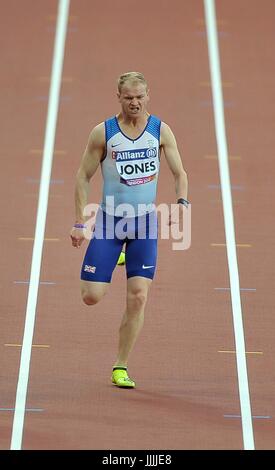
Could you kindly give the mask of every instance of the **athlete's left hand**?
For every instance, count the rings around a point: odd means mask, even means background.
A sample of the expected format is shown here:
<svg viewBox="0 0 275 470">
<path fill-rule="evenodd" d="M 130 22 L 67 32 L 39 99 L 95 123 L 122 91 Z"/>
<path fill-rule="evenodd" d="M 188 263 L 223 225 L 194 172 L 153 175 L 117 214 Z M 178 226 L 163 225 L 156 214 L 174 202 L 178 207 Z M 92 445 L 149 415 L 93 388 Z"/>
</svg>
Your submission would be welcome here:
<svg viewBox="0 0 275 470">
<path fill-rule="evenodd" d="M 189 210 L 182 204 L 176 204 L 174 208 L 172 205 L 172 210 L 169 215 L 168 221 L 168 225 L 170 226 L 176 224 L 180 225 L 183 221 L 184 213 L 185 210 Z"/>
</svg>

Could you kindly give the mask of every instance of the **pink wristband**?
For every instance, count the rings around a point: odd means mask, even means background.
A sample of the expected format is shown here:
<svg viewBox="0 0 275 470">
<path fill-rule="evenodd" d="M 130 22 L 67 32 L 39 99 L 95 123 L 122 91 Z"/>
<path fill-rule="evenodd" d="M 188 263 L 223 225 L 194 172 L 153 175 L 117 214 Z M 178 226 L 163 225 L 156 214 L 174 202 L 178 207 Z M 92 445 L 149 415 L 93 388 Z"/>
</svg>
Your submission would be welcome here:
<svg viewBox="0 0 275 470">
<path fill-rule="evenodd" d="M 79 229 L 83 229 L 88 227 L 84 224 L 77 223 L 72 227 Z"/>
</svg>

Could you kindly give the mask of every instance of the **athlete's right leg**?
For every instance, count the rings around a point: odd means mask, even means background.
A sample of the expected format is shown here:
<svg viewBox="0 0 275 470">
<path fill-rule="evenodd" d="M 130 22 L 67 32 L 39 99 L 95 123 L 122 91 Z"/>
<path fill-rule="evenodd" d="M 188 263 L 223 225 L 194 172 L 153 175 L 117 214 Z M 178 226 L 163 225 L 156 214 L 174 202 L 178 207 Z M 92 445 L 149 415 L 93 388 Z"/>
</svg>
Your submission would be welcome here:
<svg viewBox="0 0 275 470">
<path fill-rule="evenodd" d="M 105 219 L 103 222 L 98 218 L 96 222 L 95 230 L 87 248 L 83 262 L 81 272 L 81 293 L 83 301 L 87 305 L 95 305 L 101 300 L 106 293 L 110 284 L 113 272 L 116 266 L 124 241 L 117 238 L 105 225 Z"/>
<path fill-rule="evenodd" d="M 106 293 L 108 289 L 109 285 L 109 283 L 97 282 L 81 280 L 81 294 L 83 302 L 87 305 L 94 305 L 98 303 L 103 297 Z"/>
</svg>

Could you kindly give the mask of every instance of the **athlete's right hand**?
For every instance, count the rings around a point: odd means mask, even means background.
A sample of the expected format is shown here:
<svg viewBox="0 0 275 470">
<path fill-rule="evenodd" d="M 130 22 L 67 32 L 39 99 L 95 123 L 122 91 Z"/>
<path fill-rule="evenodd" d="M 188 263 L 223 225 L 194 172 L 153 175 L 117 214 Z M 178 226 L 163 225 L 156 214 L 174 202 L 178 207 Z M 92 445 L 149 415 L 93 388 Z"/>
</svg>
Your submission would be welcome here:
<svg viewBox="0 0 275 470">
<path fill-rule="evenodd" d="M 73 247 L 80 248 L 81 245 L 85 238 L 84 233 L 84 229 L 82 228 L 77 228 L 73 227 L 71 231 L 70 236 L 72 241 L 72 245 Z"/>
</svg>

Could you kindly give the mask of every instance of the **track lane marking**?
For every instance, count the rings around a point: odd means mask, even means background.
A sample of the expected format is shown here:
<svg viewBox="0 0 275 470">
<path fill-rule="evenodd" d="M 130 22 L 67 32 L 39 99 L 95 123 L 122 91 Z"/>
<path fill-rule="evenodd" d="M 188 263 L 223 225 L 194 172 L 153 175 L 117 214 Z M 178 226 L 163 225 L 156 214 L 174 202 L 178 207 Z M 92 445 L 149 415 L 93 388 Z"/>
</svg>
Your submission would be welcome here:
<svg viewBox="0 0 275 470">
<path fill-rule="evenodd" d="M 26 408 L 25 411 L 28 412 L 43 412 L 44 410 L 45 409 L 35 408 Z M 0 408 L 0 411 L 15 411 L 15 408 Z"/>
<path fill-rule="evenodd" d="M 68 77 L 63 76 L 65 77 L 62 77 L 61 82 L 64 83 L 71 83 L 75 80 L 74 79 L 73 77 L 66 76 Z M 50 76 L 40 76 L 36 79 L 38 79 L 38 81 L 43 83 L 44 82 L 50 82 Z"/>
<path fill-rule="evenodd" d="M 56 22 L 57 18 L 57 15 L 55 14 L 49 14 L 51 15 L 47 15 L 46 18 L 49 22 L 50 21 Z M 68 23 L 70 23 L 78 20 L 79 18 L 79 16 L 77 15 L 69 15 L 68 18 Z"/>
<path fill-rule="evenodd" d="M 243 200 L 239 200 L 235 199 L 231 202 L 234 204 L 243 204 L 247 202 Z M 212 199 L 208 202 L 213 203 L 222 203 L 222 200 L 220 199 Z"/>
<path fill-rule="evenodd" d="M 230 287 L 215 287 L 214 290 L 219 291 L 230 291 Z M 256 288 L 240 288 L 240 291 L 255 292 L 256 292 Z"/>
<path fill-rule="evenodd" d="M 38 193 L 24 193 L 22 196 L 29 198 L 34 198 L 38 199 Z M 49 194 L 49 198 L 62 198 L 65 196 L 62 194 Z"/>
<path fill-rule="evenodd" d="M 245 189 L 243 185 L 231 185 L 231 190 L 243 191 Z M 210 184 L 206 187 L 209 189 L 217 189 L 221 190 L 222 189 L 220 184 Z"/>
<path fill-rule="evenodd" d="M 219 18 L 219 19 L 217 18 L 216 22 L 218 26 L 227 26 L 228 24 L 228 20 L 223 19 Z M 203 18 L 197 18 L 196 21 L 196 23 L 201 25 L 204 26 L 206 25 L 205 19 Z"/>
<path fill-rule="evenodd" d="M 40 184 L 43 188 L 45 183 L 43 181 L 41 185 L 41 180 L 42 179 L 34 178 L 28 177 L 30 178 L 27 178 L 26 182 L 30 184 Z M 62 179 L 51 179 L 49 183 L 49 184 L 56 185 L 60 184 L 64 184 L 64 180 Z"/>
<path fill-rule="evenodd" d="M 252 419 L 271 419 L 271 416 L 269 415 L 254 415 L 253 414 Z M 241 415 L 227 414 L 223 415 L 224 418 L 241 418 Z"/>
<path fill-rule="evenodd" d="M 22 285 L 26 285 L 30 283 L 30 281 L 22 280 L 16 280 L 15 279 L 14 284 Z M 41 281 L 40 280 L 39 285 L 56 285 L 56 282 L 50 281 Z"/>
<path fill-rule="evenodd" d="M 205 159 L 218 160 L 218 156 L 216 155 L 204 155 L 204 157 Z M 241 157 L 239 156 L 228 156 L 229 160 L 233 160 L 231 161 L 237 160 L 241 160 Z"/>
<path fill-rule="evenodd" d="M 34 241 L 34 237 L 18 237 L 18 240 L 21 241 Z M 53 241 L 55 242 L 60 241 L 60 238 L 44 238 L 44 241 Z"/>
<path fill-rule="evenodd" d="M 36 310 L 44 239 L 48 201 L 50 183 L 57 122 L 64 55 L 66 37 L 68 26 L 68 21 L 70 0 L 59 0 L 52 66 L 49 98 L 42 165 L 39 190 L 39 194 L 33 250 L 31 266 L 30 283 L 28 293 L 25 324 L 23 338 L 17 387 L 10 450 L 20 450 L 22 446 L 22 442 L 28 383 Z"/>
<path fill-rule="evenodd" d="M 236 351 L 234 350 L 219 350 L 218 353 L 232 354 L 236 354 Z M 259 355 L 263 355 L 263 352 L 261 351 L 245 351 L 245 354 L 252 354 Z"/>
<path fill-rule="evenodd" d="M 211 82 L 207 81 L 203 81 L 199 82 L 199 84 L 200 87 L 205 87 L 210 88 L 211 86 Z M 225 81 L 222 82 L 222 87 L 225 88 L 232 88 L 233 86 L 233 82 Z"/>
<path fill-rule="evenodd" d="M 22 347 L 22 344 L 11 343 L 7 343 L 3 345 L 6 347 L 18 347 L 18 348 Z M 38 344 L 32 344 L 32 347 L 35 348 L 50 348 L 50 345 Z"/>
<path fill-rule="evenodd" d="M 35 155 L 42 155 L 43 153 L 43 149 L 30 149 L 29 153 Z M 66 155 L 68 151 L 60 149 L 55 149 L 53 153 L 55 154 L 53 155 Z"/>
<path fill-rule="evenodd" d="M 215 247 L 227 247 L 226 243 L 211 243 L 210 246 Z M 253 246 L 250 244 L 235 244 L 236 247 L 241 248 L 250 248 Z"/>
<path fill-rule="evenodd" d="M 219 51 L 215 4 L 215 0 L 204 0 L 205 19 L 207 32 L 207 40 L 211 81 L 212 87 L 213 105 L 215 128 L 219 160 L 219 165 L 225 229 L 227 254 L 230 282 L 233 319 L 236 353 L 238 383 L 241 412 L 241 420 L 244 450 L 255 450 L 251 407 L 246 360 L 244 331 L 242 317 L 242 313 L 238 267 L 232 201 L 226 132 L 225 128 L 224 107 L 222 91 L 222 85 Z"/>
</svg>

